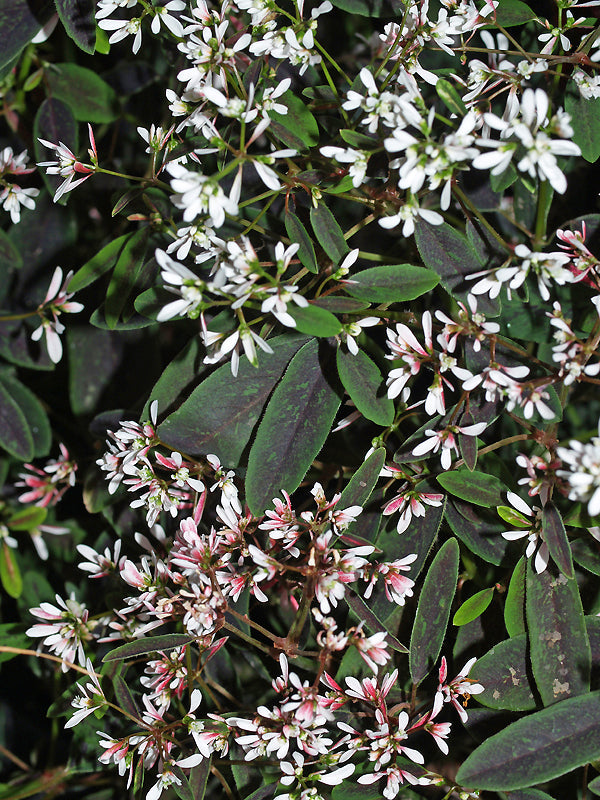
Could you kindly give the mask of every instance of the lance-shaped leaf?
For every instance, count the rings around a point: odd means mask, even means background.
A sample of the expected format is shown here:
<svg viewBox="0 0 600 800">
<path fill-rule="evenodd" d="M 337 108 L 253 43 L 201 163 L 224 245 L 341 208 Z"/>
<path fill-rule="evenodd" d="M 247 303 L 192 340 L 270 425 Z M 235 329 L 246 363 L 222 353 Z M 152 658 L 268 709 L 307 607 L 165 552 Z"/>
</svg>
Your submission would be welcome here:
<svg viewBox="0 0 600 800">
<path fill-rule="evenodd" d="M 173 409 L 179 397 L 189 397 L 193 386 L 198 383 L 204 371 L 209 372 L 210 366 L 204 366 L 202 362 L 205 352 L 200 337 L 195 335 L 187 344 L 163 370 L 161 375 L 154 385 L 140 417 L 143 421 L 150 417 L 150 406 L 153 401 L 158 401 L 159 416 L 163 416 Z"/>
<path fill-rule="evenodd" d="M 47 515 L 47 508 L 43 508 L 38 506 L 30 506 L 19 510 L 7 519 L 6 524 L 11 530 L 19 531 L 20 530 L 29 531 L 43 523 Z"/>
<path fill-rule="evenodd" d="M 571 547 L 574 560 L 581 566 L 593 574 L 600 575 L 600 545 L 596 540 L 586 536 L 578 539 L 571 543 Z"/>
<path fill-rule="evenodd" d="M 291 212 L 286 212 L 284 220 L 287 234 L 291 242 L 299 244 L 299 248 L 297 256 L 303 266 L 311 272 L 318 273 L 319 270 L 312 241 L 305 227 L 296 215 Z"/>
<path fill-rule="evenodd" d="M 341 389 L 330 384 L 328 377 L 332 374 L 331 353 L 324 352 L 321 363 L 318 341 L 313 339 L 302 347 L 292 359 L 286 372 L 273 393 L 260 424 L 249 455 L 246 485 L 246 499 L 252 514 L 261 515 L 271 502 L 272 498 L 279 495 L 282 489 L 290 493 L 298 487 L 314 459 L 324 444 L 341 401 Z"/>
<path fill-rule="evenodd" d="M 580 596 L 576 580 L 567 578 L 561 573 L 554 575 L 550 568 L 539 574 L 534 573 L 530 558 L 527 565 L 526 586 L 526 614 L 531 647 L 531 661 L 534 678 L 544 705 L 549 705 L 561 700 L 588 692 L 590 687 L 591 653 Z"/>
<path fill-rule="evenodd" d="M 3 374 L 0 378 L 0 382 L 10 395 L 12 399 L 17 405 L 24 416 L 32 438 L 34 451 L 33 456 L 37 458 L 47 456 L 50 450 L 52 439 L 52 434 L 49 420 L 44 407 L 34 393 L 18 380 Z"/>
<path fill-rule="evenodd" d="M 128 233 L 113 240 L 102 249 L 79 269 L 71 279 L 68 288 L 68 292 L 76 292 L 90 285 L 115 266 L 122 250 L 130 238 Z"/>
<path fill-rule="evenodd" d="M 23 462 L 30 461 L 34 456 L 34 442 L 32 433 L 23 412 L 6 387 L 0 382 L 0 447 Z"/>
<path fill-rule="evenodd" d="M 400 642 L 392 631 L 386 627 L 386 623 L 381 621 L 360 596 L 351 590 L 345 593 L 344 599 L 349 607 L 357 616 L 359 620 L 363 621 L 365 626 L 372 634 L 382 632 L 386 632 L 386 640 L 390 648 L 398 652 L 403 653 L 409 652 L 407 647 Z"/>
<path fill-rule="evenodd" d="M 334 263 L 338 264 L 349 251 L 348 245 L 345 240 L 340 226 L 331 212 L 323 202 L 315 208 L 311 208 L 310 215 L 310 220 L 317 240 L 325 252 Z"/>
<path fill-rule="evenodd" d="M 23 584 L 20 570 L 16 558 L 15 553 L 3 540 L 0 550 L 0 580 L 5 591 L 13 598 L 17 598 L 21 595 Z"/>
<path fill-rule="evenodd" d="M 453 625 L 458 626 L 462 626 L 467 624 L 480 616 L 485 611 L 492 601 L 494 592 L 494 587 L 482 590 L 469 598 L 461 605 L 454 615 L 453 620 Z"/>
<path fill-rule="evenodd" d="M 0 306 L 2 305 L 11 287 L 11 279 L 14 272 L 21 268 L 23 262 L 20 252 L 4 231 L 0 231 Z"/>
<path fill-rule="evenodd" d="M 589 782 L 587 786 L 588 790 L 592 791 L 596 795 L 600 795 L 600 776 L 596 776 L 594 779 Z"/>
<path fill-rule="evenodd" d="M 436 664 L 442 646 L 448 623 L 452 601 L 456 590 L 458 576 L 459 548 L 457 539 L 450 539 L 441 547 L 429 569 L 421 591 L 410 643 L 409 664 L 411 677 L 415 684 L 419 684 Z"/>
<path fill-rule="evenodd" d="M 106 322 L 110 329 L 115 328 L 122 315 L 124 323 L 132 316 L 126 309 L 130 297 L 142 272 L 146 252 L 148 245 L 149 229 L 142 229 L 132 234 L 120 253 L 107 291 L 104 311 Z"/>
<path fill-rule="evenodd" d="M 55 0 L 57 11 L 67 33 L 84 52 L 92 54 L 95 48 L 96 35 L 95 14 L 95 3 L 91 0 Z"/>
<path fill-rule="evenodd" d="M 73 414 L 78 415 L 93 412 L 104 390 L 109 386 L 120 363 L 123 349 L 123 341 L 114 331 L 106 331 L 88 326 L 72 326 L 67 329 L 67 348 L 69 356 L 69 397 Z"/>
<path fill-rule="evenodd" d="M 349 482 L 342 492 L 337 508 L 344 509 L 354 505 L 364 506 L 371 495 L 379 478 L 381 470 L 385 464 L 386 450 L 382 446 L 373 451 L 370 455 L 353 474 Z"/>
<path fill-rule="evenodd" d="M 497 644 L 476 662 L 468 675 L 484 686 L 484 691 L 477 695 L 478 702 L 490 708 L 517 711 L 529 711 L 536 708 L 534 689 L 530 682 L 530 668 L 527 650 L 527 636 L 524 632 L 518 636 L 502 641 Z"/>
<path fill-rule="evenodd" d="M 363 310 L 369 307 L 369 303 L 364 301 L 360 301 L 354 298 L 330 295 L 325 297 L 320 297 L 314 300 L 313 304 L 330 311 L 333 313 L 351 313 Z"/>
<path fill-rule="evenodd" d="M 457 91 L 451 83 L 445 79 L 441 78 L 437 82 L 435 86 L 436 91 L 439 97 L 449 110 L 461 117 L 466 116 L 467 110 L 465 104 Z"/>
<path fill-rule="evenodd" d="M 570 698 L 516 721 L 483 743 L 468 757 L 459 770 L 456 779 L 462 786 L 480 790 L 505 791 L 530 787 L 530 785 L 548 781 L 600 757 L 600 738 L 598 732 L 600 725 L 600 692 L 594 692 L 582 696 Z"/>
<path fill-rule="evenodd" d="M 490 514 L 487 510 L 481 509 L 460 500 L 452 500 L 447 503 L 445 517 L 453 532 L 471 551 L 491 564 L 499 565 L 502 561 L 509 542 L 501 536 L 501 532 L 505 530 L 505 526 L 490 518 Z"/>
<path fill-rule="evenodd" d="M 394 423 L 395 409 L 393 402 L 388 398 L 382 376 L 378 367 L 367 354 L 360 350 L 354 355 L 348 351 L 339 348 L 337 352 L 337 363 L 339 378 L 359 412 L 368 419 L 379 425 L 387 427 Z"/>
<path fill-rule="evenodd" d="M 570 544 L 566 532 L 562 518 L 555 506 L 552 502 L 548 502 L 543 508 L 542 513 L 542 537 L 547 543 L 550 555 L 563 574 L 568 578 L 573 578 L 574 574 L 573 563 Z"/>
<path fill-rule="evenodd" d="M 437 274 L 428 269 L 407 264 L 387 265 L 366 269 L 352 276 L 353 283 L 345 287 L 346 292 L 356 298 L 378 303 L 401 302 L 412 300 L 430 291 L 438 284 L 440 279 Z"/>
<path fill-rule="evenodd" d="M 107 662 L 121 660 L 128 658 L 136 657 L 150 653 L 166 651 L 183 646 L 195 640 L 195 636 L 187 634 L 166 634 L 150 637 L 146 637 L 127 643 L 116 648 L 104 656 L 103 662 Z"/>
<path fill-rule="evenodd" d="M 437 475 L 437 480 L 446 491 L 464 501 L 489 508 L 497 506 L 504 502 L 508 488 L 503 482 L 494 476 L 482 472 L 459 469 Z"/>
<path fill-rule="evenodd" d="M 525 587 L 526 559 L 523 555 L 519 560 L 513 571 L 506 596 L 504 611 L 504 619 L 507 631 L 510 637 L 514 637 L 526 632 L 525 615 Z"/>
<path fill-rule="evenodd" d="M 583 98 L 577 93 L 567 94 L 565 101 L 565 109 L 570 114 L 573 131 L 573 141 L 580 147 L 583 158 L 587 161 L 593 163 L 600 157 L 600 98 Z"/>
<path fill-rule="evenodd" d="M 237 378 L 233 378 L 229 363 L 220 367 L 194 389 L 186 401 L 158 427 L 158 434 L 168 446 L 195 455 L 216 454 L 224 465 L 232 467 L 237 465 L 268 400 L 292 357 L 306 341 L 305 337 L 292 334 L 268 340 L 274 353 L 261 353 L 258 369 L 254 367 L 245 356 L 241 356 Z"/>
</svg>

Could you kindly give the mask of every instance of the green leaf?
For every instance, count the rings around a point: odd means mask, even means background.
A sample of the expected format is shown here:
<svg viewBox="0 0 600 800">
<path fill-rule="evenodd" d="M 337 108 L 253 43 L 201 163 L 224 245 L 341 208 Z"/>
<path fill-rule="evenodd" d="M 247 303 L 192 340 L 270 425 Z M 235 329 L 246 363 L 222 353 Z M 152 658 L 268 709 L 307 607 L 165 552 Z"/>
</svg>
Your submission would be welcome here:
<svg viewBox="0 0 600 800">
<path fill-rule="evenodd" d="M 351 14 L 355 14 L 368 17 L 396 16 L 400 13 L 397 4 L 390 0 L 334 0 L 333 5 Z M 360 787 L 363 793 L 366 791 L 366 787 Z M 362 800 L 369 800 L 366 797 Z"/>
<path fill-rule="evenodd" d="M 600 156 L 600 98 L 584 98 L 577 94 L 568 93 L 565 100 L 565 109 L 571 118 L 570 123 L 573 129 L 573 141 L 580 147 L 583 158 L 593 164 Z"/>
<path fill-rule="evenodd" d="M 446 223 L 436 226 L 418 223 L 415 230 L 415 239 L 417 247 L 425 265 L 440 277 L 442 286 L 453 298 L 465 301 L 473 283 L 465 280 L 465 276 L 484 269 L 485 265 L 479 258 L 477 252 L 465 236 Z M 496 312 L 496 304 L 484 297 L 478 296 L 478 310 L 487 314 Z"/>
<path fill-rule="evenodd" d="M 560 514 L 552 502 L 548 502 L 543 508 L 542 513 L 542 537 L 547 543 L 550 555 L 563 574 L 568 578 L 574 578 L 574 572 L 573 563 L 570 545 L 562 519 Z"/>
<path fill-rule="evenodd" d="M 496 477 L 482 472 L 459 469 L 437 475 L 437 480 L 443 488 L 451 494 L 465 501 L 488 508 L 500 505 L 505 499 L 508 488 Z"/>
<path fill-rule="evenodd" d="M 0 383 L 0 446 L 11 455 L 24 462 L 31 461 L 34 456 L 34 443 L 33 436 L 23 412 L 2 381 Z"/>
<path fill-rule="evenodd" d="M 591 651 L 580 597 L 576 580 L 566 578 L 563 574 L 553 575 L 549 568 L 538 575 L 534 571 L 530 559 L 528 559 L 526 581 L 526 615 L 531 647 L 531 662 L 536 685 L 545 706 L 590 691 Z"/>
<path fill-rule="evenodd" d="M 324 203 L 320 203 L 316 208 L 312 207 L 310 213 L 310 220 L 317 240 L 329 258 L 337 265 L 344 257 L 349 252 L 349 248 L 344 238 L 342 231 L 333 215 Z"/>
<path fill-rule="evenodd" d="M 318 273 L 319 269 L 316 258 L 312 241 L 305 227 L 296 215 L 288 211 L 285 215 L 285 228 L 291 243 L 296 243 L 300 245 L 297 255 L 302 265 L 311 272 Z"/>
<path fill-rule="evenodd" d="M 448 623 L 452 601 L 456 590 L 458 576 L 459 548 L 456 539 L 449 539 L 440 549 L 430 566 L 421 591 L 410 642 L 409 667 L 413 683 L 417 685 L 424 679 L 434 666 L 441 650 Z"/>
<path fill-rule="evenodd" d="M 339 132 L 342 139 L 354 149 L 363 150 L 371 150 L 378 145 L 375 138 L 350 129 L 341 129 Z"/>
<path fill-rule="evenodd" d="M 115 92 L 95 71 L 70 63 L 51 64 L 46 72 L 46 76 L 52 96 L 66 103 L 72 110 L 76 120 L 94 123 L 110 123 L 118 116 L 117 97 Z"/>
<path fill-rule="evenodd" d="M 8 236 L 4 231 L 0 230 L 0 306 L 4 301 L 11 286 L 11 279 L 14 272 L 22 267 L 22 258 L 20 253 Z"/>
<path fill-rule="evenodd" d="M 151 391 L 140 418 L 145 420 L 149 418 L 151 402 L 157 400 L 159 415 L 163 416 L 171 411 L 179 398 L 189 398 L 193 387 L 199 380 L 204 372 L 208 371 L 209 367 L 203 365 L 203 357 L 205 353 L 200 337 L 196 334 L 187 344 L 163 370 Z"/>
<path fill-rule="evenodd" d="M 519 528 L 531 528 L 531 520 L 526 518 L 525 516 L 511 507 L 507 506 L 498 506 L 496 510 L 499 516 L 510 525 Z"/>
<path fill-rule="evenodd" d="M 95 3 L 91 0 L 55 0 L 56 9 L 68 35 L 78 45 L 80 49 L 89 54 L 94 53 L 96 37 L 95 10 Z"/>
<path fill-rule="evenodd" d="M 594 778 L 593 780 L 588 783 L 587 788 L 595 794 L 600 796 L 600 775 Z"/>
<path fill-rule="evenodd" d="M 0 625 L 0 645 L 4 646 L 27 649 L 31 647 L 32 640 L 26 633 L 26 627 L 20 624 L 14 623 L 4 623 Z M 10 660 L 16 657 L 19 653 L 4 652 L 0 652 L 0 663 Z"/>
<path fill-rule="evenodd" d="M 335 336 L 341 332 L 342 326 L 340 322 L 334 314 L 316 305 L 310 304 L 306 307 L 302 307 L 294 304 L 290 304 L 287 309 L 289 314 L 292 316 L 296 323 L 296 330 L 304 334 L 320 337 L 327 338 Z"/>
<path fill-rule="evenodd" d="M 47 508 L 36 506 L 30 506 L 19 510 L 10 516 L 6 522 L 6 524 L 11 530 L 16 531 L 22 530 L 29 531 L 37 527 L 44 522 L 47 515 Z"/>
<path fill-rule="evenodd" d="M 466 600 L 462 604 L 454 615 L 453 620 L 453 625 L 460 626 L 467 624 L 480 616 L 485 611 L 492 601 L 494 593 L 494 587 L 482 590 Z"/>
<path fill-rule="evenodd" d="M 353 298 L 334 295 L 316 298 L 312 302 L 313 304 L 330 311 L 333 313 L 354 313 L 369 308 L 370 304 Z"/>
<path fill-rule="evenodd" d="M 572 554 L 575 561 L 585 569 L 595 575 L 600 575 L 600 548 L 598 542 L 590 537 L 578 539 L 571 543 Z"/>
<path fill-rule="evenodd" d="M 373 634 L 380 632 L 386 632 L 386 640 L 390 648 L 397 652 L 404 653 L 409 652 L 407 647 L 400 642 L 390 628 L 377 617 L 361 597 L 350 589 L 344 594 L 344 599 L 351 610 L 355 613 L 359 620 L 364 622 L 365 627 Z"/>
<path fill-rule="evenodd" d="M 0 69 L 8 64 L 19 55 L 21 51 L 49 20 L 54 12 L 54 3 L 43 0 L 1 0 L 0 5 Z"/>
<path fill-rule="evenodd" d="M 23 584 L 20 571 L 17 563 L 15 554 L 4 540 L 0 549 L 0 578 L 4 589 L 12 598 L 17 598 L 21 595 Z"/>
<path fill-rule="evenodd" d="M 428 269 L 407 264 L 387 265 L 366 269 L 352 276 L 353 283 L 345 286 L 347 293 L 356 298 L 378 303 L 402 302 L 415 299 L 431 290 L 439 283 L 440 279 L 435 273 Z"/>
<path fill-rule="evenodd" d="M 233 379 L 229 363 L 220 367 L 194 389 L 186 401 L 158 427 L 158 435 L 170 447 L 194 455 L 216 454 L 224 465 L 231 467 L 237 465 L 263 412 L 268 399 L 291 359 L 307 339 L 295 333 L 268 340 L 274 354 L 262 354 L 258 368 L 253 367 L 245 356 L 240 357 L 238 376 Z"/>
<path fill-rule="evenodd" d="M 536 19 L 537 15 L 530 7 L 520 0 L 502 0 L 490 17 L 490 24 L 484 27 L 490 28 L 494 28 L 496 24 L 506 28 L 523 24 L 531 20 Z"/>
<path fill-rule="evenodd" d="M 33 457 L 38 458 L 47 456 L 50 450 L 52 439 L 52 433 L 50 423 L 44 407 L 39 399 L 23 384 L 15 378 L 9 377 L 5 374 L 0 374 L 0 382 L 9 393 L 12 399 L 17 405 L 24 416 L 33 442 Z"/>
<path fill-rule="evenodd" d="M 342 492 L 337 507 L 343 509 L 356 505 L 364 507 L 372 493 L 379 478 L 381 470 L 385 464 L 386 451 L 384 447 L 376 448 L 353 474 L 350 480 Z"/>
<path fill-rule="evenodd" d="M 491 519 L 489 515 L 470 504 L 459 500 L 453 500 L 447 503 L 445 517 L 452 531 L 472 552 L 491 564 L 500 565 L 504 558 L 509 542 L 500 535 L 505 527 L 495 520 Z"/>
<path fill-rule="evenodd" d="M 69 357 L 69 395 L 72 413 L 77 416 L 90 413 L 94 411 L 103 393 L 109 386 L 121 362 L 123 347 L 121 339 L 112 331 L 107 331 L 88 326 L 72 326 L 67 329 L 67 349 Z"/>
<path fill-rule="evenodd" d="M 468 677 L 484 685 L 484 691 L 476 696 L 479 703 L 490 708 L 517 711 L 529 711 L 536 708 L 536 702 L 528 674 L 530 670 L 527 654 L 527 635 L 525 633 L 500 642 L 493 647 L 473 665 Z"/>
<path fill-rule="evenodd" d="M 281 95 L 278 101 L 288 108 L 287 114 L 283 115 L 273 112 L 268 112 L 271 119 L 271 124 L 269 128 L 284 144 L 301 151 L 314 146 L 319 143 L 319 131 L 317 123 L 314 117 L 300 97 L 289 89 Z"/>
<path fill-rule="evenodd" d="M 166 634 L 162 635 L 149 637 L 147 636 L 137 640 L 129 642 L 114 649 L 104 656 L 103 662 L 116 661 L 148 654 L 158 652 L 166 651 L 186 645 L 195 640 L 195 636 L 187 634 Z"/>
<path fill-rule="evenodd" d="M 273 393 L 260 424 L 249 455 L 246 485 L 246 500 L 253 514 L 262 515 L 272 500 L 283 489 L 290 493 L 297 488 L 326 439 L 341 401 L 340 391 L 329 383 L 328 376 L 332 375 L 330 353 L 323 352 L 320 359 L 319 344 L 316 340 L 311 340 L 296 353 L 281 381 Z"/>
<path fill-rule="evenodd" d="M 600 757 L 600 739 L 597 734 L 600 727 L 600 691 L 568 699 L 516 721 L 488 739 L 469 756 L 458 771 L 456 781 L 463 786 L 481 790 L 508 790 L 524 788 L 556 778 Z"/>
<path fill-rule="evenodd" d="M 450 111 L 462 119 L 467 113 L 466 107 L 462 99 L 452 83 L 443 78 L 439 78 L 435 86 L 436 92 L 442 101 Z"/>
<path fill-rule="evenodd" d="M 124 246 L 130 238 L 131 234 L 126 234 L 113 240 L 103 248 L 93 257 L 80 268 L 71 279 L 68 288 L 68 292 L 76 292 L 88 286 L 94 282 L 104 274 L 114 267 Z"/>
<path fill-rule="evenodd" d="M 506 597 L 504 609 L 504 620 L 509 637 L 514 637 L 526 632 L 525 615 L 525 585 L 526 559 L 523 555 L 519 560 L 513 571 L 510 581 Z"/>
<path fill-rule="evenodd" d="M 370 358 L 367 354 L 360 350 L 355 355 L 339 347 L 336 355 L 339 378 L 359 412 L 368 419 L 379 425 L 386 427 L 392 425 L 395 415 L 394 403 L 388 398 L 380 369 Z"/>
<path fill-rule="evenodd" d="M 38 139 L 44 139 L 53 143 L 62 142 L 76 154 L 78 147 L 78 133 L 77 124 L 70 107 L 55 97 L 49 97 L 39 107 L 34 120 L 34 149 L 37 161 L 41 162 L 51 160 L 53 155 Z M 61 175 L 48 175 L 45 171 L 40 170 L 48 190 L 53 196 L 64 179 Z"/>
<path fill-rule="evenodd" d="M 110 329 L 115 328 L 123 313 L 123 322 L 127 321 L 125 308 L 143 269 L 145 256 L 148 245 L 149 229 L 140 229 L 129 237 L 119 256 L 107 291 L 104 312 L 106 322 Z"/>
</svg>

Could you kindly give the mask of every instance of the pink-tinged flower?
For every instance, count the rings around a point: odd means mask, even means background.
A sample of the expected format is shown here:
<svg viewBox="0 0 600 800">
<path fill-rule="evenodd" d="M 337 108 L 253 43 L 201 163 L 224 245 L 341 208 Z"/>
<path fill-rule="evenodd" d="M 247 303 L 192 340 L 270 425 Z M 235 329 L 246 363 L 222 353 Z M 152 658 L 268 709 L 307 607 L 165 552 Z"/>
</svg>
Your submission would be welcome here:
<svg viewBox="0 0 600 800">
<path fill-rule="evenodd" d="M 444 703 L 450 702 L 455 708 L 463 722 L 467 721 L 468 715 L 465 707 L 471 695 L 480 694 L 485 688 L 467 677 L 477 658 L 471 658 L 453 680 L 447 683 L 447 663 L 445 657 L 442 657 L 439 673 L 439 682 L 430 718 L 433 719 L 440 711 Z"/>
<path fill-rule="evenodd" d="M 125 556 L 120 557 L 121 544 L 123 544 L 119 538 L 114 545 L 114 550 L 113 554 L 107 546 L 102 554 L 98 552 L 88 545 L 83 544 L 77 545 L 77 552 L 88 560 L 78 563 L 79 569 L 89 573 L 89 578 L 98 578 L 107 576 L 112 571 L 118 570 L 120 571 L 126 560 Z"/>
<path fill-rule="evenodd" d="M 410 571 L 410 564 L 416 560 L 418 554 L 411 554 L 401 559 L 398 559 L 392 562 L 384 562 L 377 565 L 364 594 L 365 599 L 369 599 L 372 593 L 374 586 L 380 575 L 384 583 L 384 590 L 388 600 L 399 605 L 404 605 L 406 597 L 411 597 L 413 593 L 414 582 L 406 576 L 401 574 L 401 571 Z"/>
<path fill-rule="evenodd" d="M 69 192 L 89 178 L 97 170 L 98 162 L 95 140 L 92 128 L 88 123 L 88 129 L 90 145 L 88 152 L 92 164 L 85 164 L 79 161 L 70 149 L 60 141 L 58 145 L 42 139 L 38 140 L 46 147 L 55 151 L 58 157 L 58 161 L 39 162 L 37 166 L 46 168 L 46 174 L 59 175 L 65 179 L 54 194 L 54 202 L 58 201 L 63 195 Z"/>
<path fill-rule="evenodd" d="M 357 629 L 352 639 L 352 643 L 356 646 L 361 656 L 373 672 L 377 673 L 379 665 L 384 665 L 391 659 L 391 654 L 387 649 L 386 634 L 383 630 L 368 637 Z"/>
<path fill-rule="evenodd" d="M 71 459 L 68 451 L 64 444 L 59 444 L 61 453 L 58 459 L 50 459 L 41 470 L 30 463 L 24 465 L 31 473 L 20 473 L 21 481 L 16 482 L 16 487 L 25 487 L 29 490 L 19 496 L 19 502 L 24 503 L 33 503 L 38 506 L 45 507 L 56 505 L 68 488 L 75 485 L 75 474 L 77 470 L 77 463 Z"/>
<path fill-rule="evenodd" d="M 26 631 L 27 635 L 33 637 L 44 637 L 43 644 L 62 659 L 61 669 L 65 673 L 76 658 L 81 666 L 85 666 L 86 660 L 83 648 L 83 642 L 92 638 L 91 629 L 88 623 L 89 611 L 72 596 L 65 600 L 56 594 L 56 606 L 47 602 L 41 603 L 40 607 L 30 609 L 30 613 L 41 620 Z"/>
<path fill-rule="evenodd" d="M 365 678 L 361 681 L 351 676 L 344 679 L 348 687 L 345 692 L 347 696 L 363 701 L 378 707 L 383 707 L 385 704 L 385 699 L 396 682 L 398 677 L 398 670 L 396 669 L 392 672 L 381 677 Z"/>
<path fill-rule="evenodd" d="M 374 783 L 378 781 L 382 778 L 386 778 L 386 784 L 383 790 L 383 796 L 388 800 L 393 800 L 398 794 L 404 781 L 413 785 L 420 785 L 431 782 L 425 778 L 419 778 L 412 773 L 395 765 L 389 765 L 384 770 L 373 773 L 362 775 L 357 779 L 360 784 L 366 785 Z"/>
<path fill-rule="evenodd" d="M 438 507 L 443 503 L 443 494 L 439 493 L 424 492 L 420 492 L 412 487 L 412 483 L 406 481 L 400 489 L 399 493 L 390 501 L 386 504 L 382 511 L 383 515 L 390 515 L 399 510 L 400 514 L 397 525 L 397 533 L 403 533 L 409 526 L 413 516 L 422 518 L 425 514 L 425 506 Z"/>
<path fill-rule="evenodd" d="M 457 433 L 469 436 L 477 436 L 484 431 L 487 426 L 487 422 L 482 422 L 471 425 L 465 426 L 452 425 L 441 431 L 427 430 L 424 432 L 427 439 L 414 447 L 412 453 L 415 456 L 425 456 L 428 452 L 435 453 L 441 451 L 440 456 L 442 469 L 449 470 L 452 462 L 452 451 L 459 455 Z"/>
<path fill-rule="evenodd" d="M 48 353 L 53 363 L 58 363 L 62 356 L 62 344 L 59 335 L 64 332 L 65 327 L 58 319 L 61 313 L 79 313 L 84 307 L 81 303 L 69 301 L 74 293 L 68 293 L 67 288 L 74 272 L 68 272 L 63 282 L 63 273 L 61 267 L 56 267 L 45 298 L 38 308 L 38 313 L 41 318 L 41 325 L 31 334 L 32 340 L 37 341 L 45 334 Z"/>
</svg>

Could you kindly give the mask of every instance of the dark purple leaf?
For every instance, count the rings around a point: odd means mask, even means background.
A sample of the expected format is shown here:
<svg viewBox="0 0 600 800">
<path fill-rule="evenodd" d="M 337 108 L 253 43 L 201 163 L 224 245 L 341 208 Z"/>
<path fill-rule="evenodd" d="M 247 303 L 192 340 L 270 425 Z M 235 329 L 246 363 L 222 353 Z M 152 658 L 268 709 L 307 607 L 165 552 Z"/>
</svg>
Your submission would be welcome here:
<svg viewBox="0 0 600 800">
<path fill-rule="evenodd" d="M 67 33 L 85 53 L 91 54 L 94 52 L 96 39 L 95 8 L 94 0 L 55 0 L 57 11 Z"/>
<path fill-rule="evenodd" d="M 291 493 L 298 487 L 326 439 L 341 401 L 341 389 L 330 384 L 330 375 L 335 374 L 332 368 L 332 354 L 324 346 L 321 355 L 318 341 L 313 339 L 301 348 L 292 359 L 281 381 L 276 388 L 268 404 L 249 455 L 246 483 L 247 502 L 253 514 L 261 516 L 283 489 Z"/>
<path fill-rule="evenodd" d="M 550 555 L 563 574 L 568 578 L 574 578 L 574 573 L 573 564 L 570 544 L 566 532 L 561 515 L 552 502 L 548 502 L 543 508 L 542 513 L 542 535 L 548 546 Z"/>
<path fill-rule="evenodd" d="M 423 680 L 435 665 L 441 650 L 447 627 L 452 603 L 456 589 L 458 576 L 459 548 L 457 539 L 450 539 L 440 549 L 430 567 L 422 587 L 410 641 L 409 666 L 413 683 L 418 684 Z"/>
<path fill-rule="evenodd" d="M 526 586 L 526 606 L 527 624 L 531 647 L 531 663 L 536 684 L 544 705 L 549 705 L 565 699 L 588 692 L 590 687 L 591 653 L 580 596 L 576 580 L 567 578 L 561 573 L 554 574 L 549 567 L 543 573 L 535 574 L 529 558 L 527 565 Z"/>
<path fill-rule="evenodd" d="M 196 637 L 188 634 L 166 634 L 162 635 L 149 637 L 144 637 L 117 647 L 104 656 L 103 662 L 107 662 L 121 660 L 151 653 L 166 651 L 183 646 L 195 640 Z"/>
<path fill-rule="evenodd" d="M 600 727 L 600 692 L 595 692 L 570 698 L 516 721 L 483 743 L 468 757 L 459 770 L 455 780 L 462 786 L 480 790 L 509 790 L 527 788 L 534 784 L 548 781 L 600 757 L 600 739 L 597 734 Z"/>
</svg>

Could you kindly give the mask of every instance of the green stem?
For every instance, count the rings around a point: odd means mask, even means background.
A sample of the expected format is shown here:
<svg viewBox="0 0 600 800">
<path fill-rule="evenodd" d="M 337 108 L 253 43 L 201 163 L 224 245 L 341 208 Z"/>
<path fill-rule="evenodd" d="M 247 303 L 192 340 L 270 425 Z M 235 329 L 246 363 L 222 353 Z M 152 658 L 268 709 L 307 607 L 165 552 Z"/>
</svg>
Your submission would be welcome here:
<svg viewBox="0 0 600 800">
<path fill-rule="evenodd" d="M 550 198 L 551 186 L 547 180 L 543 180 L 539 182 L 538 201 L 534 243 L 536 247 L 542 246 L 545 241 L 547 213 L 546 212 L 548 202 Z"/>
</svg>

